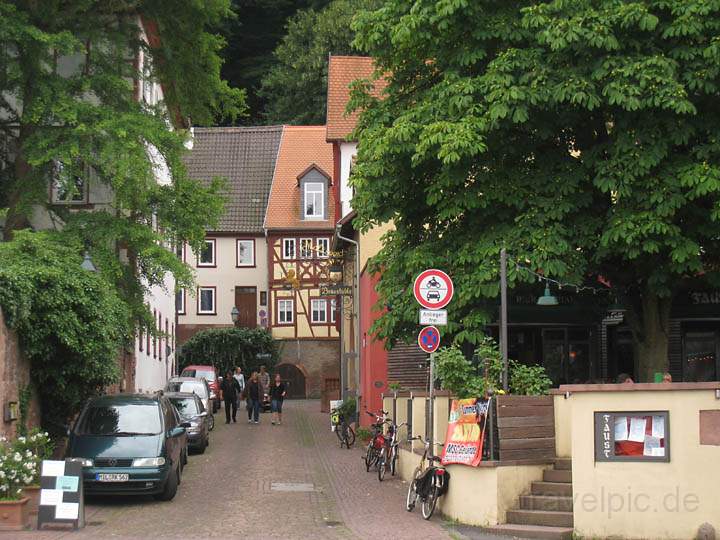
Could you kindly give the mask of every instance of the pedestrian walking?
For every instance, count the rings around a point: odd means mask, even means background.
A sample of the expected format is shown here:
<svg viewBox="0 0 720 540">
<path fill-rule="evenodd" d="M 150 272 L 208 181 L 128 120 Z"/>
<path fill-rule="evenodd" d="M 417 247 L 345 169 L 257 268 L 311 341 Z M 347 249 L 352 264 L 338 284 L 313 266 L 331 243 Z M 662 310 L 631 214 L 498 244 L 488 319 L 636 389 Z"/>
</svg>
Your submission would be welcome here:
<svg viewBox="0 0 720 540">
<path fill-rule="evenodd" d="M 262 390 L 263 396 L 269 393 L 270 379 L 270 374 L 266 370 L 265 365 L 261 365 L 260 370 L 259 376 L 259 380 Z"/>
<path fill-rule="evenodd" d="M 280 425 L 282 422 L 282 407 L 285 395 L 286 395 L 286 389 L 284 383 L 282 382 L 280 374 L 276 374 L 274 383 L 270 389 L 271 407 L 273 415 L 272 425 L 276 424 Z"/>
<path fill-rule="evenodd" d="M 248 418 L 248 423 L 252 423 L 259 424 L 259 417 L 261 393 L 262 388 L 259 382 L 259 378 L 257 372 L 253 372 L 250 379 L 246 385 Z"/>
<path fill-rule="evenodd" d="M 232 376 L 232 372 L 228 370 L 226 373 L 221 385 L 221 398 L 224 402 L 226 418 L 226 424 L 230 423 L 231 417 L 233 422 L 236 422 L 237 407 L 238 401 L 238 396 L 240 392 L 240 388 L 236 379 Z"/>
<path fill-rule="evenodd" d="M 242 375 L 242 370 L 238 365 L 234 371 L 233 377 L 237 382 L 239 387 L 237 403 L 237 407 L 239 407 L 240 400 L 244 394 L 245 386 L 245 381 L 243 373 Z"/>
</svg>

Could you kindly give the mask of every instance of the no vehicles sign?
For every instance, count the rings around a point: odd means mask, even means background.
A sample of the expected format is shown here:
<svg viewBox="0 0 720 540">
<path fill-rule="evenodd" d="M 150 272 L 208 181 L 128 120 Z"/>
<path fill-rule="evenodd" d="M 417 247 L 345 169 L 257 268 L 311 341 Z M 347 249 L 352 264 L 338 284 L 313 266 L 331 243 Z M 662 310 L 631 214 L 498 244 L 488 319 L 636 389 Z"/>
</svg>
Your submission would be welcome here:
<svg viewBox="0 0 720 540">
<path fill-rule="evenodd" d="M 419 274 L 415 280 L 413 290 L 415 298 L 420 305 L 430 310 L 438 310 L 444 308 L 452 299 L 454 292 L 453 282 L 445 272 L 435 269 L 428 269 Z"/>
</svg>

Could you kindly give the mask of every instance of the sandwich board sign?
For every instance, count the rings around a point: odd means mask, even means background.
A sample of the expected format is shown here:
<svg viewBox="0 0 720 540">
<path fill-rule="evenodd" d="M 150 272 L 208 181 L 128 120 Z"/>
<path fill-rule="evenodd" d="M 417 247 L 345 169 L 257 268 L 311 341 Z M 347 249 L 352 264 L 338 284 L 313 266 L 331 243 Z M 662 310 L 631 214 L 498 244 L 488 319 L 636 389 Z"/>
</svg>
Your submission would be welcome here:
<svg viewBox="0 0 720 540">
<path fill-rule="evenodd" d="M 454 288 L 452 280 L 445 272 L 435 269 L 429 269 L 420 273 L 415 280 L 413 288 L 413 292 L 416 300 L 421 306 L 429 310 L 439 310 L 445 307 L 452 299 L 454 292 Z"/>
<path fill-rule="evenodd" d="M 38 511 L 38 530 L 45 524 L 67 524 L 77 529 L 85 527 L 84 510 L 84 501 L 82 471 L 83 467 L 81 460 L 68 459 L 64 461 L 52 460 L 43 460 L 41 469 L 40 484 L 41 490 Z"/>
</svg>

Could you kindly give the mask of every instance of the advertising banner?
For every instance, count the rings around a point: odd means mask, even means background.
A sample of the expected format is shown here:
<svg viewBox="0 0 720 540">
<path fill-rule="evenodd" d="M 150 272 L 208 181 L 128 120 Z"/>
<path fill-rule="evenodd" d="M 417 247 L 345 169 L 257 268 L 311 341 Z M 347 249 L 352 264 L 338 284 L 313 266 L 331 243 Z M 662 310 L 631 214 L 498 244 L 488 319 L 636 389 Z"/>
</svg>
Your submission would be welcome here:
<svg viewBox="0 0 720 540">
<path fill-rule="evenodd" d="M 484 400 L 472 398 L 470 399 L 452 400 L 448 427 L 442 459 L 442 464 L 461 464 L 471 466 L 477 466 L 482 460 L 483 442 L 490 402 L 490 399 Z"/>
</svg>

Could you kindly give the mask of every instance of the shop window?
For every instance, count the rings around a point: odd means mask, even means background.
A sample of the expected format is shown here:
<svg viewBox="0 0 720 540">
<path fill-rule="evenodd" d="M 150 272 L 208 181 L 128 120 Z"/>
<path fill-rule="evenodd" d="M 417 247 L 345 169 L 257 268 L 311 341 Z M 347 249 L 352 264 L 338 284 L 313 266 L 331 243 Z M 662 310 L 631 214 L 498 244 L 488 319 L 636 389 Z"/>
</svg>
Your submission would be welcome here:
<svg viewBox="0 0 720 540">
<path fill-rule="evenodd" d="M 708 382 L 717 380 L 717 334 L 714 332 L 686 332 L 684 336 L 684 380 L 694 382 Z"/>
</svg>

